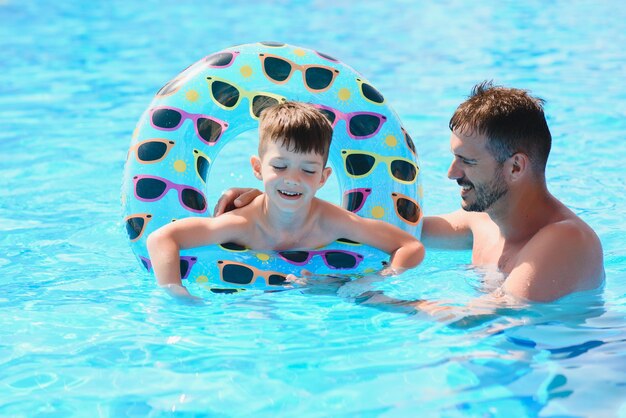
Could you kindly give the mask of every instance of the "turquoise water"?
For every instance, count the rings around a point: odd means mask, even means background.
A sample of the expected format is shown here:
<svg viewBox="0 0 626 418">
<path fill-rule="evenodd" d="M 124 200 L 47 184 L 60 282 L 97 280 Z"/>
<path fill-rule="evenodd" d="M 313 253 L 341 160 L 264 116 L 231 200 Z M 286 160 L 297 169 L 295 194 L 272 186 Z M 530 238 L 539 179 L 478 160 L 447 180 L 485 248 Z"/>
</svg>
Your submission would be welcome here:
<svg viewBox="0 0 626 418">
<path fill-rule="evenodd" d="M 193 2 L 58 2 L 0 0 L 0 186 L 0 416 L 386 416 L 626 416 L 626 261 L 624 172 L 626 97 L 625 76 L 626 8 L 619 2 L 482 2 L 477 6 L 455 1 L 419 5 L 406 1 L 374 2 Z M 233 44 L 274 40 L 324 51 L 362 72 L 382 92 L 408 128 L 421 156 L 425 211 L 430 215 L 458 208 L 458 186 L 445 178 L 450 159 L 447 120 L 475 83 L 484 79 L 529 89 L 544 98 L 554 141 L 547 172 L 550 190 L 596 229 L 603 243 L 607 281 L 602 295 L 580 295 L 557 303 L 513 311 L 464 325 L 364 307 L 337 296 L 290 291 L 270 294 L 207 295 L 206 307 L 178 305 L 162 293 L 132 256 L 121 220 L 120 188 L 123 165 L 134 125 L 156 91 L 168 80 L 197 59 Z M 481 295 L 489 286 L 481 271 L 469 267 L 470 253 L 430 251 L 422 267 L 378 286 L 395 297 L 444 299 L 460 303 Z M 226 165 L 220 190 L 246 176 Z M 240 149 L 231 156 L 246 161 L 248 150 Z M 336 197 L 330 184 L 327 197 Z"/>
</svg>

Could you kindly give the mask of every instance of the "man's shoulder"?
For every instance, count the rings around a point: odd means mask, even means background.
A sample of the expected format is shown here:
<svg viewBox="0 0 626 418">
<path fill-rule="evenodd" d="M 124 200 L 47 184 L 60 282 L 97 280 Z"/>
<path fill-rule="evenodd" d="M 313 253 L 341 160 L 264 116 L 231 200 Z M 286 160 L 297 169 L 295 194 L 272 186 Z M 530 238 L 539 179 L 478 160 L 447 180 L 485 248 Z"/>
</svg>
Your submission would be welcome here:
<svg viewBox="0 0 626 418">
<path fill-rule="evenodd" d="M 529 299 L 536 300 L 552 300 L 573 291 L 589 289 L 597 287 L 604 278 L 603 258 L 602 247 L 598 237 L 590 226 L 576 216 L 569 217 L 550 223 L 539 230 L 526 244 L 519 253 L 516 267 L 512 270 L 512 277 L 518 276 L 521 271 L 524 285 L 529 287 L 525 290 L 535 294 Z M 525 281 L 528 277 L 532 281 Z"/>
<path fill-rule="evenodd" d="M 576 248 L 583 248 L 600 247 L 600 241 L 594 230 L 585 222 L 573 213 L 570 213 L 565 216 L 558 218 L 539 229 L 532 240 L 546 241 L 547 240 L 552 241 L 556 244 Z"/>
</svg>

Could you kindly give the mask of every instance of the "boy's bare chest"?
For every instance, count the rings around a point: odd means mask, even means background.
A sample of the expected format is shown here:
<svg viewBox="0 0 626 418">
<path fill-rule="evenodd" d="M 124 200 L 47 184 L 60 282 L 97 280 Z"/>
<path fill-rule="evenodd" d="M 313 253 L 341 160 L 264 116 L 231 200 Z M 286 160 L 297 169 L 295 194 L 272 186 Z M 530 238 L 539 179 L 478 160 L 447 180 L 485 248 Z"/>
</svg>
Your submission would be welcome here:
<svg viewBox="0 0 626 418">
<path fill-rule="evenodd" d="M 315 228 L 308 228 L 300 230 L 272 231 L 270 232 L 258 229 L 250 236 L 247 245 L 250 248 L 273 250 L 279 251 L 297 249 L 314 249 L 329 244 L 329 238 L 327 234 L 323 234 Z"/>
</svg>

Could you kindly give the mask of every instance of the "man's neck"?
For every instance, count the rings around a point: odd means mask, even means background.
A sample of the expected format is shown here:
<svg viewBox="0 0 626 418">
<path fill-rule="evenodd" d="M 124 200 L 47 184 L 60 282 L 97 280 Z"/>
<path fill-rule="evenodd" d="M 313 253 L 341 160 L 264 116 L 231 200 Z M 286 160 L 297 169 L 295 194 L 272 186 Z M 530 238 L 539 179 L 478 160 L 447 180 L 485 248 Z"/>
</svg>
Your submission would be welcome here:
<svg viewBox="0 0 626 418">
<path fill-rule="evenodd" d="M 558 202 L 548 191 L 544 183 L 542 186 L 524 186 L 520 187 L 516 190 L 510 190 L 504 198 L 497 202 L 486 212 L 492 220 L 499 228 L 501 235 L 505 241 L 515 242 L 518 241 L 525 241 L 534 235 L 540 229 L 546 225 L 551 216 L 557 208 Z"/>
</svg>

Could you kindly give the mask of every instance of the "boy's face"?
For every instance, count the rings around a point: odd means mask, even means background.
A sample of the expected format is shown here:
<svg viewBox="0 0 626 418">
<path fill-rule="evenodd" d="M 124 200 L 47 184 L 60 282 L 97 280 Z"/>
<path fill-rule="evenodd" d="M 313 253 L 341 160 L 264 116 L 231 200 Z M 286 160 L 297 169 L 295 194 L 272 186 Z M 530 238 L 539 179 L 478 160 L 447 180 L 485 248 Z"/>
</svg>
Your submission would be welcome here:
<svg viewBox="0 0 626 418">
<path fill-rule="evenodd" d="M 291 211 L 308 206 L 319 188 L 323 186 L 332 171 L 330 167 L 324 167 L 324 158 L 320 155 L 312 152 L 308 153 L 297 153 L 288 149 L 279 142 L 270 141 L 266 144 L 265 151 L 261 157 L 253 156 L 251 162 L 255 176 L 264 183 L 265 192 L 270 202 L 277 205 L 281 208 Z"/>
</svg>

